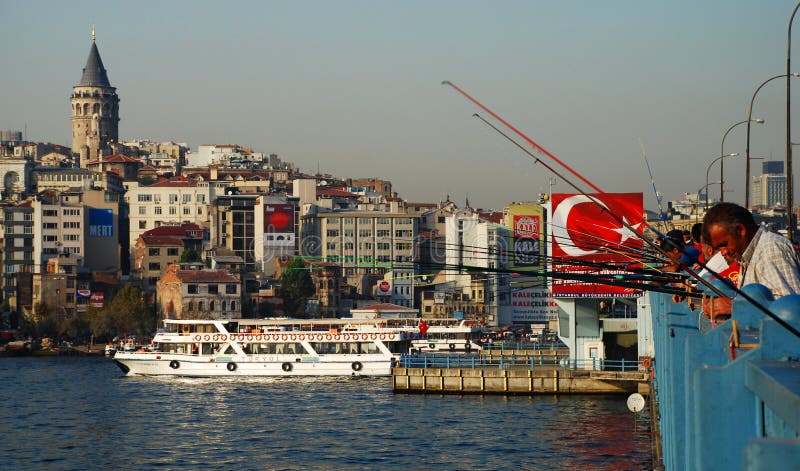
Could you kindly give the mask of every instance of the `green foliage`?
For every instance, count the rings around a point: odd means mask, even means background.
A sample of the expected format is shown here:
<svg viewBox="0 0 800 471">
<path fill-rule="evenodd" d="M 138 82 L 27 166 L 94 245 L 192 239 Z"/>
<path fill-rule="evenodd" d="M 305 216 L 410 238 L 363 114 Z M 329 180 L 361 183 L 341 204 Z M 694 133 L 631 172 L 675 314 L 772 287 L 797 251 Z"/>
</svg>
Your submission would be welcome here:
<svg viewBox="0 0 800 471">
<path fill-rule="evenodd" d="M 307 299 L 315 293 L 315 288 L 309 272 L 300 258 L 293 258 L 287 265 L 286 269 L 281 277 L 281 281 L 280 294 L 283 300 L 287 315 L 298 317 L 306 317 L 306 312 L 305 308 Z"/>
<path fill-rule="evenodd" d="M 149 337 L 156 329 L 157 320 L 151 305 L 146 300 L 140 288 L 134 287 L 130 284 L 126 284 L 103 309 L 89 308 L 85 316 L 90 330 L 96 338 L 109 340 L 116 336 L 136 334 L 140 337 Z"/>
<path fill-rule="evenodd" d="M 200 254 L 198 252 L 188 249 L 186 249 L 181 253 L 180 260 L 181 263 L 191 263 L 200 262 L 201 260 Z"/>
</svg>

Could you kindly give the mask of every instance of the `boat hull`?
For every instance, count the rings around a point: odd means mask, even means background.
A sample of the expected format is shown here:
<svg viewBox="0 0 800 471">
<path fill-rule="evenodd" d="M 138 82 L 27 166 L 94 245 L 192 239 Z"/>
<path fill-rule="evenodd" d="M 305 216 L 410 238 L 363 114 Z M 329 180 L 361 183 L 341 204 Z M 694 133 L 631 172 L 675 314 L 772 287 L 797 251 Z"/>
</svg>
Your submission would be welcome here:
<svg viewBox="0 0 800 471">
<path fill-rule="evenodd" d="M 113 360 L 126 375 L 202 377 L 276 377 L 299 376 L 390 376 L 393 359 L 380 355 L 337 355 L 336 359 L 316 358 L 299 358 L 295 355 L 274 355 L 270 358 L 207 357 L 192 355 L 182 355 L 150 353 L 122 353 L 118 352 Z"/>
</svg>

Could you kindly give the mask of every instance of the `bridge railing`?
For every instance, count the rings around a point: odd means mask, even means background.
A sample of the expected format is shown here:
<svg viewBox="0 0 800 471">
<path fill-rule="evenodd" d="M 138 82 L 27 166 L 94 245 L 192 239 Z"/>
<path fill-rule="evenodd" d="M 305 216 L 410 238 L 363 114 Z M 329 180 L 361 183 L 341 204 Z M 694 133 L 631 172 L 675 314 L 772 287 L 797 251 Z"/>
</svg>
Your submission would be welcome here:
<svg viewBox="0 0 800 471">
<path fill-rule="evenodd" d="M 800 463 L 800 390 L 797 379 L 800 375 L 800 339 L 741 296 L 734 299 L 732 319 L 712 327 L 699 310 L 690 310 L 685 303 L 673 304 L 668 294 L 647 293 L 653 323 L 655 384 L 664 469 L 669 470 L 787 469 L 786 463 Z M 771 293 L 760 285 L 747 285 L 743 291 L 770 312 L 796 328 L 800 328 L 800 295 L 790 295 L 773 301 Z"/>
<path fill-rule="evenodd" d="M 472 369 L 483 368 L 512 369 L 545 369 L 611 371 L 636 371 L 640 369 L 640 363 L 636 360 L 614 359 L 572 359 L 564 358 L 559 355 L 513 356 L 490 357 L 475 355 L 429 354 L 402 355 L 399 366 L 409 368 L 467 368 Z"/>
</svg>

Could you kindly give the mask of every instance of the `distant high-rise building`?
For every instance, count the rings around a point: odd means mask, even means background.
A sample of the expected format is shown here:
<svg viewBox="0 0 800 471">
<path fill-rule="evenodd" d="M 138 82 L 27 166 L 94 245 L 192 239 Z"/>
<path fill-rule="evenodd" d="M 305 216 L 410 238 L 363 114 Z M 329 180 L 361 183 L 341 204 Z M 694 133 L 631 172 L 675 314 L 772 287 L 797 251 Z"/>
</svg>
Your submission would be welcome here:
<svg viewBox="0 0 800 471">
<path fill-rule="evenodd" d="M 785 206 L 786 196 L 786 179 L 785 175 L 763 174 L 762 175 L 752 176 L 752 200 L 751 204 L 753 208 L 764 209 Z"/>
<path fill-rule="evenodd" d="M 762 163 L 762 173 L 765 174 L 780 175 L 784 173 L 784 161 L 767 161 Z"/>
<path fill-rule="evenodd" d="M 86 163 L 103 155 L 109 144 L 118 141 L 119 101 L 115 88 L 110 83 L 95 42 L 95 35 L 93 27 L 91 49 L 79 84 L 73 87 L 73 92 L 71 96 L 71 116 L 73 140 L 72 147 L 72 153 L 80 155 L 80 167 L 85 167 Z"/>
</svg>

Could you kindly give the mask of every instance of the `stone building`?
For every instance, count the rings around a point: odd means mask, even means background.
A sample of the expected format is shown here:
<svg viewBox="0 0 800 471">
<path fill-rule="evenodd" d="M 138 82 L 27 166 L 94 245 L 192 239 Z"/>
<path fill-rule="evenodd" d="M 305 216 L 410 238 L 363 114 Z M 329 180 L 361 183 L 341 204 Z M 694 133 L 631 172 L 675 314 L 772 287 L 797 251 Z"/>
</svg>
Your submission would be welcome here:
<svg viewBox="0 0 800 471">
<path fill-rule="evenodd" d="M 157 300 L 160 316 L 167 319 L 233 319 L 241 317 L 241 309 L 242 293 L 240 280 L 223 270 L 186 269 L 186 265 L 170 265 L 157 284 Z"/>
<path fill-rule="evenodd" d="M 116 88 L 111 86 L 95 42 L 95 34 L 93 29 L 91 49 L 79 84 L 73 87 L 73 92 L 71 96 L 72 146 L 72 152 L 79 155 L 81 167 L 85 167 L 87 161 L 99 159 L 108 148 L 110 143 L 118 141 L 119 103 L 119 98 L 116 92 Z"/>
</svg>

